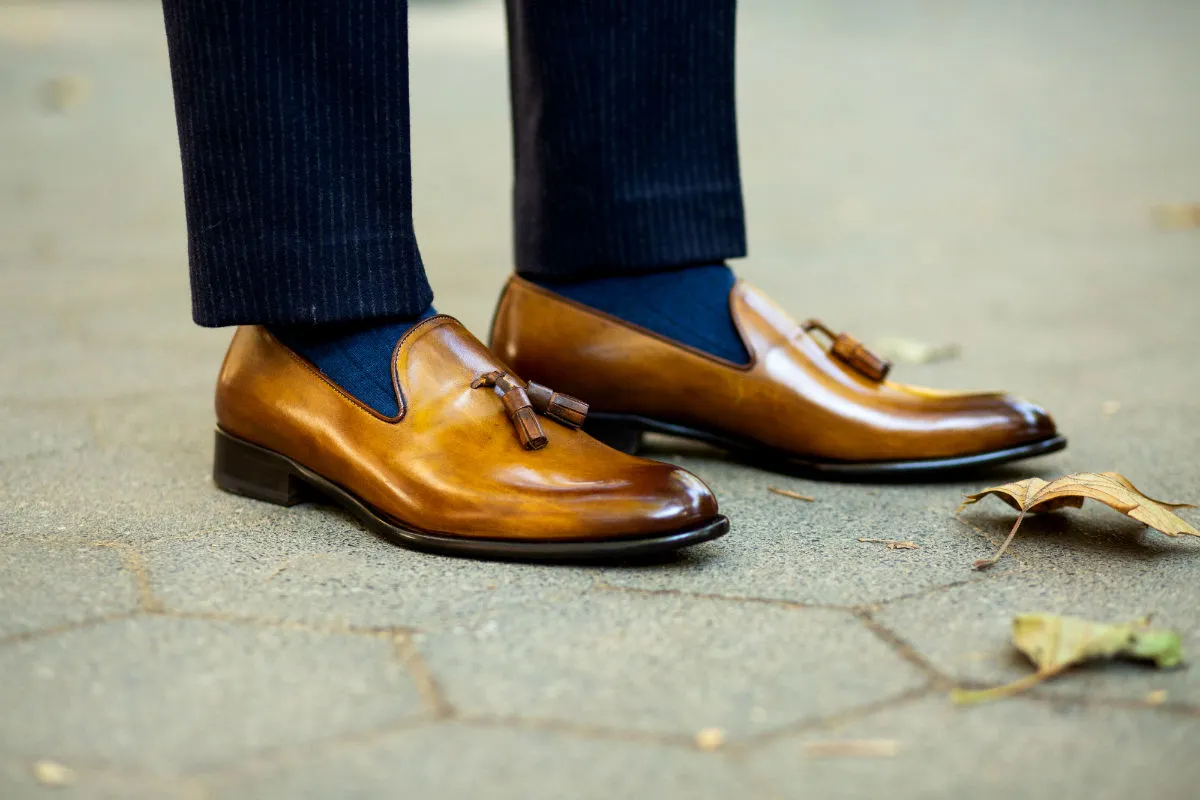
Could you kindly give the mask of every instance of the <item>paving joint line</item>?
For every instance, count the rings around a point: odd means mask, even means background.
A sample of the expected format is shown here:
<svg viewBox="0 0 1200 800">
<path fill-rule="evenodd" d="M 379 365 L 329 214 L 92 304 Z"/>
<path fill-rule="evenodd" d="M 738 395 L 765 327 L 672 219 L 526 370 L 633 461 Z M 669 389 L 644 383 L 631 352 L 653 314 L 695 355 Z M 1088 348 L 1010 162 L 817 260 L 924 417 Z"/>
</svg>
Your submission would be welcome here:
<svg viewBox="0 0 1200 800">
<path fill-rule="evenodd" d="M 428 663 L 421 653 L 413 636 L 408 633 L 394 635 L 393 644 L 397 658 L 407 671 L 424 703 L 432 714 L 434 720 L 444 720 L 452 718 L 457 714 L 450 702 Z"/>
<path fill-rule="evenodd" d="M 186 773 L 187 777 L 202 781 L 210 788 L 209 784 L 220 784 L 246 774 L 285 765 L 373 742 L 390 735 L 439 726 L 443 721 L 431 719 L 426 714 L 397 720 L 376 727 L 352 732 L 333 738 L 296 744 L 267 747 L 257 751 L 237 756 L 223 762 L 200 767 Z"/>
<path fill-rule="evenodd" d="M 469 726 L 545 732 L 571 736 L 584 739 L 633 742 L 694 750 L 699 750 L 692 735 L 668 733 L 574 723 L 565 720 L 524 717 L 513 715 L 482 715 L 462 714 L 454 718 L 454 722 Z"/>
<path fill-rule="evenodd" d="M 144 615 L 189 620 L 220 622 L 309 632 L 330 635 L 361 636 L 377 638 L 394 638 L 400 636 L 410 636 L 420 630 L 403 626 L 387 626 L 373 627 L 349 625 L 342 625 L 335 623 L 325 624 L 296 620 L 250 616 L 243 616 L 218 612 L 193 611 L 163 608 L 150 611 L 143 611 Z"/>
<path fill-rule="evenodd" d="M 138 605 L 140 610 L 149 613 L 154 613 L 163 610 L 162 602 L 154 594 L 152 584 L 149 573 L 142 560 L 140 552 L 135 545 L 124 542 L 116 541 L 92 542 L 92 547 L 113 549 L 117 551 L 121 558 L 123 568 L 133 576 L 138 594 Z"/>
<path fill-rule="evenodd" d="M 737 603 L 748 603 L 779 606 L 797 610 L 827 610 L 854 613 L 860 608 L 855 605 L 808 603 L 777 598 L 717 594 L 670 588 L 662 589 L 653 589 L 615 585 L 598 578 L 593 588 L 600 591 L 622 592 L 650 596 L 663 596 L 723 601 Z"/>
<path fill-rule="evenodd" d="M 733 742 L 725 748 L 740 760 L 757 748 L 778 740 L 810 731 L 832 727 L 868 717 L 881 711 L 906 704 L 943 691 L 932 680 L 920 686 L 908 689 L 896 694 L 849 709 L 830 713 L 822 716 L 801 720 Z"/>
<path fill-rule="evenodd" d="M 984 582 L 1023 572 L 1029 568 L 1022 565 L 1013 569 L 998 571 L 988 570 L 982 574 L 954 581 L 899 595 L 875 602 L 861 604 L 852 610 L 878 610 L 891 604 L 920 598 L 957 588 Z"/>
<path fill-rule="evenodd" d="M 935 667 L 911 644 L 874 618 L 871 612 L 865 609 L 859 609 L 854 612 L 854 616 L 879 640 L 887 646 L 900 658 L 918 669 L 930 680 L 933 687 L 948 691 L 956 686 L 956 681 Z"/>
</svg>

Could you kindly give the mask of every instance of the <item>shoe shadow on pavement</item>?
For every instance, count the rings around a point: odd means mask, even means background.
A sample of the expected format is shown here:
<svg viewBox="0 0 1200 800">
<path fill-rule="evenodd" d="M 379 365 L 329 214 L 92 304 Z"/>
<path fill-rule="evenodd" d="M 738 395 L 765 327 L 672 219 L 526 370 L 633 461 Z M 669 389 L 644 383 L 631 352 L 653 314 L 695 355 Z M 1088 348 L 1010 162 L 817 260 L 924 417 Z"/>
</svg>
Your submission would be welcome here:
<svg viewBox="0 0 1200 800">
<path fill-rule="evenodd" d="M 934 486 L 974 484 L 986 482 L 993 486 L 1036 476 L 1049 480 L 1060 477 L 1059 473 L 1042 469 L 1037 461 L 1030 460 L 991 465 L 967 466 L 932 474 L 878 473 L 867 478 L 857 475 L 819 472 L 789 463 L 729 451 L 700 442 L 658 434 L 646 435 L 637 455 L 647 458 L 675 462 L 677 458 L 694 459 L 699 462 L 707 461 L 742 466 L 777 475 L 840 484 Z M 690 466 L 701 478 L 705 478 L 703 467 L 693 462 Z"/>
</svg>

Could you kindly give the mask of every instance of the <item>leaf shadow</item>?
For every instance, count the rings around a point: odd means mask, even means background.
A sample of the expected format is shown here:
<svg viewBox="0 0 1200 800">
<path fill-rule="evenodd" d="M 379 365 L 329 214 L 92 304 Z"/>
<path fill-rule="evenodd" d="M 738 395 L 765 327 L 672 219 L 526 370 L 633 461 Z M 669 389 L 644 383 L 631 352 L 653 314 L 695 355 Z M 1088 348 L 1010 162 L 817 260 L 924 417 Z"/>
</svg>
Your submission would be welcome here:
<svg viewBox="0 0 1200 800">
<path fill-rule="evenodd" d="M 1064 551 L 1080 555 L 1118 557 L 1145 561 L 1176 557 L 1186 553 L 1200 556 L 1200 541 L 1187 536 L 1171 537 L 1160 534 L 1137 521 L 1094 503 L 1088 503 L 1081 509 L 1028 515 L 1021 524 L 1012 546 L 1020 554 L 1027 554 L 1032 549 Z M 964 516 L 981 532 L 998 537 L 1006 536 L 1015 519 L 1015 512 L 991 511 L 964 512 Z"/>
</svg>

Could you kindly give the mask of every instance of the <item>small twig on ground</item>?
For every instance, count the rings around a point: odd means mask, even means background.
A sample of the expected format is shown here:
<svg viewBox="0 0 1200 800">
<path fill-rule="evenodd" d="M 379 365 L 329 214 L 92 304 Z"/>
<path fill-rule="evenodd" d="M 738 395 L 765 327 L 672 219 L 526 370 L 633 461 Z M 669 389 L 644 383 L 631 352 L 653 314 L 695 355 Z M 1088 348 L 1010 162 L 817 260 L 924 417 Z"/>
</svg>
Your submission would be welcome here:
<svg viewBox="0 0 1200 800">
<path fill-rule="evenodd" d="M 881 740 L 845 740 L 811 741 L 803 743 L 807 756 L 820 758 L 831 757 L 892 757 L 898 754 L 899 747 L 898 742 L 894 740 L 879 739 Z"/>
<path fill-rule="evenodd" d="M 781 489 L 774 487 L 768 487 L 768 491 L 787 497 L 808 502 L 815 502 L 815 498 L 787 490 Z"/>
<path fill-rule="evenodd" d="M 918 545 L 911 541 L 903 541 L 886 539 L 870 538 L 859 538 L 858 541 L 866 543 L 881 543 L 887 545 L 887 549 L 892 550 L 902 549 L 911 550 L 919 549 Z"/>
<path fill-rule="evenodd" d="M 285 563 L 279 566 L 270 573 L 264 580 L 264 581 L 268 582 L 278 575 L 287 570 L 289 565 Z"/>
<path fill-rule="evenodd" d="M 968 705 L 990 701 L 1015 695 L 1023 692 L 1043 682 L 1060 674 L 1076 664 L 1072 661 L 1068 661 L 1025 676 L 1010 683 L 1001 686 L 983 690 L 969 690 L 958 688 L 953 689 L 951 693 L 951 701 L 958 705 Z"/>
</svg>

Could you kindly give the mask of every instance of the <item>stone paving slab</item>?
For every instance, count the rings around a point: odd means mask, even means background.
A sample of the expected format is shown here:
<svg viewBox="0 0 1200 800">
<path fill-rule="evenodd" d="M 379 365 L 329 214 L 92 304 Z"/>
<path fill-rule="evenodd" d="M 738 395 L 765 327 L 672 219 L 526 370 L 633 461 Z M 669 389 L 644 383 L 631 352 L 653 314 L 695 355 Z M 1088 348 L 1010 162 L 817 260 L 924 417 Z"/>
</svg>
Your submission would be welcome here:
<svg viewBox="0 0 1200 800">
<path fill-rule="evenodd" d="M 281 507 L 250 501 L 215 491 L 211 481 L 211 450 L 200 442 L 212 441 L 211 419 L 196 439 L 196 448 L 167 448 L 152 454 L 136 447 L 68 451 L 17 460 L 4 465 L 5 479 L 0 488 L 0 518 L 9 537 L 56 535 L 63 540 L 141 542 L 162 538 L 194 535 L 220 527 L 221 519 L 246 519 L 248 524 L 271 524 L 285 516 Z"/>
<path fill-rule="evenodd" d="M 978 577 L 970 569 L 970 563 L 991 553 L 995 546 L 952 516 L 962 494 L 957 486 L 872 486 L 803 481 L 696 457 L 675 460 L 705 478 L 716 489 L 723 511 L 733 519 L 731 533 L 704 550 L 685 556 L 686 564 L 669 564 L 659 568 L 601 569 L 601 578 L 614 585 L 785 600 L 810 604 L 858 605 L 883 601 Z M 889 550 L 882 543 L 860 542 L 859 538 L 912 541 L 919 550 Z M 782 488 L 815 498 L 810 503 L 770 493 L 768 487 Z"/>
<path fill-rule="evenodd" d="M 208 767 L 258 751 L 322 741 L 393 724 L 423 713 L 420 695 L 397 655 L 394 638 L 207 620 L 151 616 L 101 623 L 54 636 L 17 642 L 0 649 L 0 705 L 7 711 L 0 719 L 0 748 L 10 757 L 49 758 L 65 763 L 144 765 L 164 770 Z"/>
<path fill-rule="evenodd" d="M 555 720 L 587 725 L 689 736 L 706 727 L 720 728 L 737 738 L 876 701 L 923 685 L 927 678 L 844 612 L 788 608 L 665 595 L 605 591 L 531 612 L 502 614 L 484 628 L 417 635 L 417 641 L 433 673 L 438 676 L 449 703 L 465 715 L 481 714 Z"/>
<path fill-rule="evenodd" d="M 244 797 L 285 796 L 299 800 L 337 797 L 352 800 L 381 797 L 433 797 L 455 800 L 484 796 L 498 800 L 555 800 L 566 797 L 582 800 L 633 797 L 731 798 L 748 795 L 749 783 L 718 756 L 631 740 L 587 740 L 541 731 L 492 729 L 449 724 L 434 729 L 422 728 L 396 733 L 375 741 L 348 745 L 303 761 L 256 768 L 208 781 L 214 795 Z"/>
<path fill-rule="evenodd" d="M 112 345 L 102 348 L 86 341 L 57 340 L 30 348 L 11 348 L 0 367 L 0 384 L 5 398 L 40 401 L 71 400 L 78 398 L 81 387 L 85 387 L 89 397 L 114 397 L 186 389 L 209 393 L 216 373 L 212 367 L 203 375 L 193 368 L 179 369 L 179 353 L 171 350 L 142 347 L 136 350 Z"/>
<path fill-rule="evenodd" d="M 1157 798 L 1191 798 L 1200 775 L 1200 765 L 1194 757 L 1195 719 L 1146 713 L 1129 713 L 1110 708 L 1062 707 L 1020 699 L 967 709 L 954 708 L 943 696 L 934 696 L 829 728 L 817 729 L 781 740 L 751 755 L 746 768 L 769 787 L 767 797 L 798 798 L 814 797 L 814 787 L 821 787 L 820 796 L 832 798 L 863 798 L 911 796 L 934 799 L 1022 797 L 1033 800 L 1081 797 L 1109 800 L 1144 796 L 1150 790 Z M 894 743 L 896 755 L 876 757 L 827 757 L 818 748 L 830 742 L 867 740 Z"/>
<path fill-rule="evenodd" d="M 0 795 L 8 800 L 199 800 L 204 797 L 199 785 L 178 776 L 147 776 L 103 769 L 82 769 L 70 768 L 70 776 L 65 783 L 47 783 L 39 781 L 30 763 L 14 762 L 0 762 Z"/>
<path fill-rule="evenodd" d="M 0 584 L 0 607 L 5 611 L 0 617 L 0 642 L 21 635 L 96 618 L 136 610 L 138 602 L 137 584 L 124 568 L 121 553 L 116 549 L 77 544 L 62 543 L 51 539 L 38 542 L 31 541 L 7 542 L 4 550 L 5 578 Z M 46 571 L 47 564 L 53 564 L 53 571 Z"/>
<path fill-rule="evenodd" d="M 363 626 L 406 626 L 422 629 L 481 629 L 493 624 L 496 616 L 520 608 L 536 616 L 543 609 L 574 601 L 587 594 L 595 581 L 586 570 L 464 560 L 409 552 L 367 532 L 344 513 L 306 505 L 273 516 L 262 524 L 161 541 L 143 549 L 143 560 L 157 596 L 169 609 L 229 613 Z M 258 509 L 247 508 L 249 521 Z"/>
<path fill-rule="evenodd" d="M 15 404 L 0 406 L 0 464 L 28 457 L 81 449 L 94 443 L 91 427 L 83 414 L 66 414 L 36 407 L 16 408 Z"/>
</svg>

